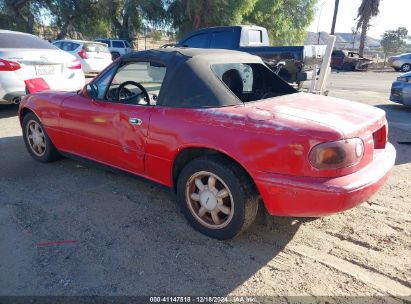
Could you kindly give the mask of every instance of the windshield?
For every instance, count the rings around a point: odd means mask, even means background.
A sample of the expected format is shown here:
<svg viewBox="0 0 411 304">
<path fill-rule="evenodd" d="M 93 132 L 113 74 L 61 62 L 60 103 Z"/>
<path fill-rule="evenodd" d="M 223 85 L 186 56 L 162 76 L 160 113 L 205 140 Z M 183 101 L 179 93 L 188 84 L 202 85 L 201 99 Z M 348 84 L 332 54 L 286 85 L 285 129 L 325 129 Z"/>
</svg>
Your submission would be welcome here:
<svg viewBox="0 0 411 304">
<path fill-rule="evenodd" d="M 35 36 L 31 35 L 15 33 L 0 33 L 0 48 L 13 48 L 36 49 L 56 49 L 56 47 L 51 44 L 47 41 L 39 38 Z"/>
<path fill-rule="evenodd" d="M 296 92 L 296 90 L 274 73 L 265 65 L 258 63 L 226 63 L 224 64 L 214 64 L 210 67 L 214 73 L 237 98 L 244 102 L 248 102 L 279 96 Z"/>
</svg>

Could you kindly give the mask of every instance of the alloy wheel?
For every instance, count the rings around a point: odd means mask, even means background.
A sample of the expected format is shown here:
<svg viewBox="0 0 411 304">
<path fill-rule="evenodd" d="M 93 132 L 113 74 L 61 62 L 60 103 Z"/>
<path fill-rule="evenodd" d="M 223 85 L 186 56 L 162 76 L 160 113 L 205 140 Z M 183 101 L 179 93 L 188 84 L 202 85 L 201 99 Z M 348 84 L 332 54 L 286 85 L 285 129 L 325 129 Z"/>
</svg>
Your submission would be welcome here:
<svg viewBox="0 0 411 304">
<path fill-rule="evenodd" d="M 26 130 L 26 134 L 29 145 L 31 149 L 34 154 L 40 157 L 43 156 L 46 150 L 46 140 L 45 135 L 41 126 L 38 122 L 34 120 L 30 120 L 27 125 Z"/>
<path fill-rule="evenodd" d="M 188 180 L 186 184 L 186 192 L 185 190 L 186 202 L 190 211 L 199 223 L 208 228 L 215 229 L 221 229 L 228 225 L 232 220 L 234 212 L 234 201 L 230 190 L 223 180 L 213 173 L 205 171 L 200 171 L 192 175 Z"/>
</svg>

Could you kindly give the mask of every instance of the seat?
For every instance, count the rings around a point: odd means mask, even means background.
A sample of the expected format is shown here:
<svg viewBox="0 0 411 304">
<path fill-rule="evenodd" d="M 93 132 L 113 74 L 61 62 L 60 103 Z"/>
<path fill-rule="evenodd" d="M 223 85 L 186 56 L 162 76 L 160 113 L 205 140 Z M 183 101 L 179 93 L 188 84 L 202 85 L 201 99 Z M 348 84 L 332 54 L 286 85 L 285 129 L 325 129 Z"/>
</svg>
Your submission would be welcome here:
<svg viewBox="0 0 411 304">
<path fill-rule="evenodd" d="M 241 76 L 239 71 L 236 69 L 230 69 L 223 73 L 222 78 L 222 80 L 233 93 L 241 100 L 242 100 L 243 88 L 243 80 Z"/>
</svg>

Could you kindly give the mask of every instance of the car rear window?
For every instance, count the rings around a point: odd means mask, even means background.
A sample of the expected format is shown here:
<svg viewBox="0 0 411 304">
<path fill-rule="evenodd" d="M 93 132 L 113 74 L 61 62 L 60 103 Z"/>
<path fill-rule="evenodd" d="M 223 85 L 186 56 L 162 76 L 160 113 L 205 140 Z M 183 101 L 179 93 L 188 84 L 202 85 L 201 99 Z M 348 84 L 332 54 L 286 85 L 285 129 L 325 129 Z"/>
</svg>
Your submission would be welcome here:
<svg viewBox="0 0 411 304">
<path fill-rule="evenodd" d="M 83 45 L 86 52 L 92 52 L 105 53 L 109 53 L 109 51 L 108 47 L 102 44 L 96 43 L 87 43 Z"/>
<path fill-rule="evenodd" d="M 262 31 L 260 30 L 248 30 L 249 42 L 252 43 L 261 43 L 263 42 L 262 35 Z"/>
<path fill-rule="evenodd" d="M 61 42 L 61 44 L 60 48 L 65 51 L 69 51 L 68 52 L 76 50 L 80 45 L 80 44 L 72 42 L 67 41 L 65 42 Z"/>
<path fill-rule="evenodd" d="M 108 46 L 110 46 L 110 41 L 108 40 L 96 39 L 95 41 L 106 44 Z"/>
<path fill-rule="evenodd" d="M 47 41 L 40 38 L 32 35 L 13 33 L 0 33 L 0 48 L 13 48 L 36 49 L 58 49 L 51 44 Z"/>
</svg>

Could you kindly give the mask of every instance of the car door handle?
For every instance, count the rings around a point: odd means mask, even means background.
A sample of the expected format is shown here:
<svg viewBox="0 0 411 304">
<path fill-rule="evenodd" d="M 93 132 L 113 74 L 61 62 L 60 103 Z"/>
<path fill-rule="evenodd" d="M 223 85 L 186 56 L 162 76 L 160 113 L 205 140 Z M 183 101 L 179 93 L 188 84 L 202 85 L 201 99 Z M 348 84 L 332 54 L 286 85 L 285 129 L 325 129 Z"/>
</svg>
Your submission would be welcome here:
<svg viewBox="0 0 411 304">
<path fill-rule="evenodd" d="M 129 123 L 135 125 L 140 125 L 142 124 L 142 120 L 138 118 L 129 118 Z"/>
</svg>

